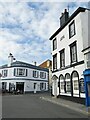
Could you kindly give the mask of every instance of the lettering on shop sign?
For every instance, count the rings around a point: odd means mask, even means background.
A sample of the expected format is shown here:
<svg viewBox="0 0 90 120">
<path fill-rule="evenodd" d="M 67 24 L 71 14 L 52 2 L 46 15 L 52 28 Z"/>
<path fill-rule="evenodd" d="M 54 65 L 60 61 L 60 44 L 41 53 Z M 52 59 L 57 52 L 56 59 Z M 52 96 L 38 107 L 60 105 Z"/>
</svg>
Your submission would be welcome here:
<svg viewBox="0 0 90 120">
<path fill-rule="evenodd" d="M 65 38 L 64 34 L 60 39 L 60 41 L 64 39 Z"/>
</svg>

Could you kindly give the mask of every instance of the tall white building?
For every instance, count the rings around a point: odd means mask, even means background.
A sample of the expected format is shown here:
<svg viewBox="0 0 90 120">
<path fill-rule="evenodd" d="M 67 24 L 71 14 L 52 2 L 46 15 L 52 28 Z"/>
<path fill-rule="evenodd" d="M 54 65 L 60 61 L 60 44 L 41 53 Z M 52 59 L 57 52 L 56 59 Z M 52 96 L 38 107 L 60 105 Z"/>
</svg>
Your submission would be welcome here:
<svg viewBox="0 0 90 120">
<path fill-rule="evenodd" d="M 24 62 L 18 61 L 13 61 L 13 57 L 11 53 L 10 54 L 8 58 L 8 64 L 4 65 L 0 67 L 0 74 L 2 75 L 1 77 L 2 89 L 3 89 L 8 92 L 11 92 L 12 90 L 13 89 L 17 91 L 18 90 L 19 90 L 25 93 L 26 92 L 35 92 L 33 93 L 47 91 L 48 89 L 48 69 L 39 67 L 39 66 L 32 65 Z"/>
<path fill-rule="evenodd" d="M 79 7 L 70 17 L 68 12 L 65 8 L 64 14 L 63 12 L 60 18 L 60 27 L 50 38 L 51 42 L 52 54 L 52 80 L 53 78 L 52 86 L 53 88 L 52 93 L 53 95 L 63 97 L 69 99 L 76 100 L 77 98 L 77 101 L 82 99 L 83 101 L 85 97 L 84 84 L 84 79 L 83 72 L 85 69 L 86 68 L 85 63 L 86 59 L 85 61 L 83 50 L 84 51 L 88 49 L 84 47 L 85 45 L 87 46 L 88 36 L 90 36 L 90 34 L 88 34 L 88 24 L 90 24 L 90 20 L 88 16 L 90 16 L 90 10 L 85 8 Z M 87 47 L 89 48 L 90 48 L 90 46 Z M 88 65 L 89 67 L 89 64 Z"/>
</svg>

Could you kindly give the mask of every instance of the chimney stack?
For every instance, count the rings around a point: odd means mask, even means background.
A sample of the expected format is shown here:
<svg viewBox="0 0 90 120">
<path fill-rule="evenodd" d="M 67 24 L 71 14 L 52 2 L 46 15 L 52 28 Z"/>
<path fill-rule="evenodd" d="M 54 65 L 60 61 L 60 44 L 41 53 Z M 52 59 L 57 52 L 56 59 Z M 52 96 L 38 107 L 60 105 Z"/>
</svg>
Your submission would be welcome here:
<svg viewBox="0 0 90 120">
<path fill-rule="evenodd" d="M 34 64 L 36 67 L 37 62 L 35 60 Z"/>
<path fill-rule="evenodd" d="M 65 12 L 61 14 L 60 21 L 60 27 L 64 25 L 68 19 L 69 18 L 69 14 L 66 8 L 64 11 Z"/>
<path fill-rule="evenodd" d="M 8 57 L 8 66 L 11 66 L 12 62 L 13 64 L 13 59 L 14 59 L 13 55 L 10 53 Z"/>
</svg>

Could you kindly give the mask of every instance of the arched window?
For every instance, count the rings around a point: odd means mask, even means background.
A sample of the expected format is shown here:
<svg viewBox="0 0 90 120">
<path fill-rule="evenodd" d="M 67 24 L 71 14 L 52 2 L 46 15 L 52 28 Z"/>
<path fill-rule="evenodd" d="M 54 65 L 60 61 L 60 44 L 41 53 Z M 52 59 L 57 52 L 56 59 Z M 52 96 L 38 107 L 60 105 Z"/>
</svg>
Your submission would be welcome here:
<svg viewBox="0 0 90 120">
<path fill-rule="evenodd" d="M 70 79 L 70 75 L 71 74 L 67 73 L 66 72 L 65 79 Z"/>
<path fill-rule="evenodd" d="M 52 80 L 57 80 L 59 78 L 55 75 L 53 75 L 52 78 Z"/>
<path fill-rule="evenodd" d="M 64 80 L 64 77 L 61 73 L 60 78 L 60 80 Z"/>
<path fill-rule="evenodd" d="M 72 74 L 72 78 L 77 77 L 78 77 L 78 74 L 75 70 Z"/>
<path fill-rule="evenodd" d="M 82 77 L 80 80 L 80 93 L 85 93 L 84 84 L 84 79 Z"/>
<path fill-rule="evenodd" d="M 66 93 L 71 93 L 71 87 L 70 74 L 68 73 L 66 73 L 65 77 L 66 89 Z"/>
<path fill-rule="evenodd" d="M 79 75 L 77 71 L 73 71 L 71 75 L 73 88 L 73 94 L 75 94 L 79 95 Z"/>
<path fill-rule="evenodd" d="M 52 93 L 53 95 L 57 95 L 58 93 L 58 89 L 57 91 L 58 85 L 58 77 L 55 75 L 53 75 L 52 78 Z"/>
<path fill-rule="evenodd" d="M 64 88 L 65 85 L 64 76 L 61 74 L 59 78 L 60 82 L 60 89 L 61 93 L 64 92 L 65 92 L 65 86 Z"/>
</svg>

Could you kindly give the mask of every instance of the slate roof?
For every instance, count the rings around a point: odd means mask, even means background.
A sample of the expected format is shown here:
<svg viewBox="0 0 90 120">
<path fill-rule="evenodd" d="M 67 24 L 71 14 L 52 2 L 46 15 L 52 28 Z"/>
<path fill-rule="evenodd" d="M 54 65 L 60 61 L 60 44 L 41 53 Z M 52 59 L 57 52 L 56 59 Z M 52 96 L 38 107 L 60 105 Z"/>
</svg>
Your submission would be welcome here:
<svg viewBox="0 0 90 120">
<path fill-rule="evenodd" d="M 0 69 L 6 68 L 15 67 L 23 67 L 30 68 L 38 70 L 47 71 L 47 72 L 50 71 L 46 68 L 42 68 L 38 66 L 37 66 L 27 63 L 20 61 L 16 61 L 12 63 L 10 67 L 8 67 L 7 63 L 6 65 L 4 65 L 0 66 Z"/>
</svg>

